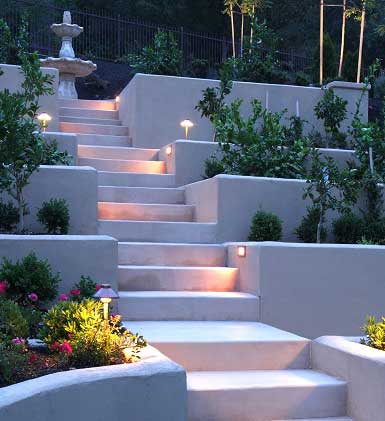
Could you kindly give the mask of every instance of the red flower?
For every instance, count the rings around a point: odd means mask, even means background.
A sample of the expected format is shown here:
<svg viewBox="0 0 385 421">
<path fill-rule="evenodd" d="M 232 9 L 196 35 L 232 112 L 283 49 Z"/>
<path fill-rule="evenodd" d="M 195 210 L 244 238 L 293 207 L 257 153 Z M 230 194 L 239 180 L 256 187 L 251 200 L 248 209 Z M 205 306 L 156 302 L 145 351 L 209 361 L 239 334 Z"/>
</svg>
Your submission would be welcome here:
<svg viewBox="0 0 385 421">
<path fill-rule="evenodd" d="M 70 294 L 75 296 L 79 296 L 81 293 L 80 289 L 74 289 L 70 291 Z"/>
<path fill-rule="evenodd" d="M 60 347 L 60 344 L 59 343 L 55 341 L 56 342 L 53 342 L 50 346 L 50 350 L 53 351 L 58 351 Z"/>
<path fill-rule="evenodd" d="M 60 351 L 68 355 L 70 355 L 72 352 L 72 348 L 69 342 L 65 341 L 60 345 Z"/>
<path fill-rule="evenodd" d="M 95 287 L 96 291 L 98 291 L 103 287 L 99 284 L 95 284 L 97 285 Z"/>
<path fill-rule="evenodd" d="M 39 358 L 34 354 L 31 354 L 29 359 L 29 363 L 32 364 Z"/>
<path fill-rule="evenodd" d="M 68 300 L 68 296 L 65 294 L 60 294 L 59 297 L 59 301 L 66 301 Z"/>
<path fill-rule="evenodd" d="M 39 301 L 38 300 L 38 295 L 35 293 L 30 293 L 28 296 L 29 299 L 33 302 Z"/>
<path fill-rule="evenodd" d="M 4 294 L 5 293 L 7 289 L 7 285 L 6 281 L 1 281 L 0 284 L 0 294 Z"/>
</svg>

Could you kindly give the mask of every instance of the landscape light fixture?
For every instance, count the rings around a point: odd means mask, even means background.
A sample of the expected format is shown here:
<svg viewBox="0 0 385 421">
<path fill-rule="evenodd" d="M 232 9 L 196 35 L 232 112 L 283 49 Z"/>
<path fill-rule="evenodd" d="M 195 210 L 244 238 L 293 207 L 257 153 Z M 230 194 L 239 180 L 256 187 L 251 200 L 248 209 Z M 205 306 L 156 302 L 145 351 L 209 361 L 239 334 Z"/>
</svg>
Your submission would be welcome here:
<svg viewBox="0 0 385 421">
<path fill-rule="evenodd" d="M 102 284 L 100 289 L 95 293 L 93 297 L 100 300 L 103 304 L 103 308 L 104 318 L 106 329 L 108 326 L 108 315 L 109 305 L 113 299 L 118 299 L 119 297 L 118 293 L 112 289 L 110 284 Z"/>
<path fill-rule="evenodd" d="M 39 121 L 43 130 L 43 132 L 46 132 L 46 130 L 48 127 L 49 122 L 53 119 L 52 118 L 49 114 L 45 113 L 40 113 L 37 118 Z"/>
<path fill-rule="evenodd" d="M 238 257 L 242 257 L 242 258 L 246 257 L 247 251 L 247 250 L 246 246 L 238 246 L 237 249 L 237 253 Z"/>
<path fill-rule="evenodd" d="M 120 96 L 118 96 L 120 95 L 116 96 L 115 101 L 118 105 L 120 102 Z"/>
<path fill-rule="evenodd" d="M 165 151 L 167 156 L 171 156 L 172 154 L 172 146 L 167 146 Z"/>
<path fill-rule="evenodd" d="M 189 129 L 193 127 L 194 127 L 194 123 L 190 120 L 186 119 L 180 123 L 181 127 L 185 129 L 185 137 L 186 141 L 188 139 Z"/>
</svg>

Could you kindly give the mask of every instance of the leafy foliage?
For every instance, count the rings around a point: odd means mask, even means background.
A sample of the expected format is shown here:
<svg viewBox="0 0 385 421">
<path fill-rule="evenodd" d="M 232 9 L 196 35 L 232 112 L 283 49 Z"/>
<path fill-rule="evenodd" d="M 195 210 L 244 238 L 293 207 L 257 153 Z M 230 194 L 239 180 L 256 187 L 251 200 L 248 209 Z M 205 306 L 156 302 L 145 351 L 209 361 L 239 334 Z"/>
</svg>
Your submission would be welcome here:
<svg viewBox="0 0 385 421">
<path fill-rule="evenodd" d="M 23 306 L 30 306 L 39 308 L 56 298 L 58 284 L 60 280 L 59 274 L 53 275 L 51 271 L 51 267 L 47 261 L 39 260 L 34 252 L 32 252 L 20 260 L 13 264 L 9 259 L 4 259 L 0 271 L 0 279 L 6 280 L 7 286 L 6 297 L 15 301 Z M 38 296 L 37 301 L 32 301 L 29 297 L 32 293 Z"/>
<path fill-rule="evenodd" d="M 144 47 L 140 55 L 131 55 L 127 56 L 126 61 L 134 68 L 135 72 L 150 74 L 164 75 L 177 76 L 181 75 L 182 58 L 182 54 L 178 47 L 178 46 L 173 34 L 160 31 L 154 36 L 154 45 L 149 47 Z"/>
<path fill-rule="evenodd" d="M 62 343 L 67 340 L 71 345 L 72 351 L 70 358 L 70 363 L 77 368 L 93 366 L 99 366 L 122 362 L 128 360 L 133 361 L 138 358 L 140 350 L 146 346 L 146 342 L 141 336 L 133 334 L 122 327 L 119 316 L 111 316 L 106 327 L 103 318 L 103 304 L 93 300 L 84 300 L 80 302 L 68 301 L 62 302 L 51 308 L 44 318 L 43 325 L 40 335 L 52 348 L 55 343 Z"/>
<path fill-rule="evenodd" d="M 364 221 L 360 217 L 356 215 L 351 212 L 348 212 L 343 214 L 337 219 L 333 221 L 333 232 L 336 243 L 341 244 L 356 244 L 362 239 L 364 230 Z"/>
<path fill-rule="evenodd" d="M 205 178 L 211 178 L 217 175 L 225 173 L 225 169 L 221 161 L 217 158 L 214 156 L 205 161 Z"/>
<path fill-rule="evenodd" d="M 0 341 L 0 387 L 2 387 L 15 383 L 15 370 L 19 367 L 28 363 L 28 357 L 23 346 L 16 345 L 5 341 Z"/>
<path fill-rule="evenodd" d="M 307 207 L 307 214 L 303 218 L 295 233 L 300 240 L 306 243 L 317 243 L 317 235 L 318 227 L 320 220 L 320 211 L 318 207 Z M 327 235 L 327 230 L 324 226 L 324 221 L 323 219 L 319 237 L 319 242 L 325 242 Z"/>
<path fill-rule="evenodd" d="M 385 318 L 383 317 L 377 322 L 375 317 L 368 317 L 366 325 L 362 328 L 366 336 L 361 341 L 362 344 L 366 345 L 379 350 L 385 351 Z"/>
<path fill-rule="evenodd" d="M 21 64 L 19 53 L 20 50 L 28 51 L 28 25 L 26 16 L 24 15 L 21 20 L 20 24 L 18 26 L 18 32 L 14 35 L 9 27 L 7 23 L 4 19 L 0 19 L 0 63 L 13 64 Z"/>
<path fill-rule="evenodd" d="M 207 78 L 208 73 L 209 69 L 209 65 L 208 60 L 202 59 L 192 59 L 190 63 L 189 74 L 191 77 L 198 78 Z"/>
<path fill-rule="evenodd" d="M 282 222 L 278 216 L 274 214 L 269 212 L 265 212 L 261 210 L 256 213 L 253 218 L 248 239 L 250 241 L 280 241 L 282 237 Z"/>
<path fill-rule="evenodd" d="M 70 291 L 74 291 L 79 292 L 75 294 L 71 294 L 71 299 L 75 301 L 83 301 L 81 300 L 92 298 L 95 293 L 96 293 L 97 289 L 97 284 L 88 276 L 84 276 L 82 275 L 79 282 L 74 285 Z"/>
<path fill-rule="evenodd" d="M 40 223 L 45 226 L 48 234 L 68 234 L 69 226 L 69 220 L 70 220 L 68 204 L 65 199 L 52 199 L 48 202 L 43 202 L 42 207 L 38 210 L 37 214 L 37 218 Z"/>
<path fill-rule="evenodd" d="M 0 200 L 0 232 L 8 233 L 12 233 L 16 227 L 19 221 L 19 215 L 18 210 L 11 201 L 6 203 Z"/>
<path fill-rule="evenodd" d="M 10 300 L 6 299 L 0 298 L 0 341 L 9 341 L 15 337 L 26 338 L 28 335 L 28 326 L 27 322 L 24 318 L 18 304 Z"/>
<path fill-rule="evenodd" d="M 325 81 L 335 79 L 337 72 L 337 58 L 335 46 L 331 37 L 328 33 L 324 33 L 324 41 L 323 48 L 324 52 L 323 75 Z M 320 53 L 320 48 L 318 43 L 318 46 L 314 53 L 313 66 L 313 76 L 315 81 L 318 82 L 319 80 Z"/>
</svg>

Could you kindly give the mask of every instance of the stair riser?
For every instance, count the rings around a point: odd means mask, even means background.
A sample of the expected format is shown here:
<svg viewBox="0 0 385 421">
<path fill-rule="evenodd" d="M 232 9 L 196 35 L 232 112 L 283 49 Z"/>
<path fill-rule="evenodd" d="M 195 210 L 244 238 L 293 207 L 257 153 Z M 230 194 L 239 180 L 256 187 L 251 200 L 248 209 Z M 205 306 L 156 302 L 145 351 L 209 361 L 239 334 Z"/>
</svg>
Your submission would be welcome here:
<svg viewBox="0 0 385 421">
<path fill-rule="evenodd" d="M 104 202 L 128 203 L 161 204 L 184 204 L 185 199 L 184 194 L 184 190 L 180 189 L 167 189 L 145 188 L 136 188 L 102 187 L 98 187 L 98 200 Z"/>
<path fill-rule="evenodd" d="M 123 136 L 128 136 L 129 132 L 127 127 L 123 126 L 111 126 L 105 125 L 107 126 L 92 124 L 85 124 L 61 122 L 60 127 L 62 132 L 73 133 L 96 134 L 102 135 Z"/>
<path fill-rule="evenodd" d="M 213 421 L 257 421 L 329 417 L 335 417 L 344 415 L 346 411 L 346 386 L 342 386 L 304 387 L 280 387 L 250 389 L 246 388 L 237 390 L 217 391 L 188 391 L 188 421 L 194 421 L 208 420 Z"/>
<path fill-rule="evenodd" d="M 132 204 L 108 203 L 103 202 L 98 204 L 99 215 L 99 219 L 108 220 L 121 220 L 144 221 L 163 221 L 186 222 L 192 222 L 194 209 L 192 206 L 178 205 L 154 205 Z"/>
<path fill-rule="evenodd" d="M 131 144 L 131 139 L 127 136 L 112 136 L 102 135 L 82 134 L 78 134 L 77 137 L 78 141 L 78 145 L 104 146 L 121 147 L 129 147 Z"/>
<path fill-rule="evenodd" d="M 60 108 L 59 112 L 60 116 L 71 117 L 91 118 L 98 119 L 103 119 L 118 120 L 118 111 L 113 111 L 97 110 L 81 108 L 75 109 L 77 108 Z"/>
<path fill-rule="evenodd" d="M 130 160 L 157 161 L 158 157 L 158 150 L 154 149 L 125 148 L 102 147 L 88 146 L 84 146 L 80 145 L 78 148 L 78 158 L 94 158 L 107 159 Z"/>
<path fill-rule="evenodd" d="M 172 225 L 168 222 L 160 222 L 116 221 L 109 221 L 99 220 L 99 235 L 109 235 L 115 238 L 119 241 L 148 242 L 171 243 L 197 243 L 210 244 L 215 243 L 216 233 L 216 224 L 180 223 L 175 223 L 176 225 Z"/>
<path fill-rule="evenodd" d="M 119 290 L 128 291 L 236 291 L 237 283 L 238 270 L 230 268 L 211 268 L 204 269 L 164 268 L 160 269 L 154 268 L 136 268 L 120 266 L 118 272 Z"/>
<path fill-rule="evenodd" d="M 232 343 L 227 342 L 220 343 L 216 342 L 210 343 L 190 343 L 186 342 L 173 343 L 151 342 L 151 345 L 155 347 L 168 357 L 185 368 L 186 371 L 231 371 L 256 370 L 308 369 L 310 366 L 310 348 L 307 342 L 282 342 L 250 343 L 246 342 Z"/>
<path fill-rule="evenodd" d="M 116 110 L 116 105 L 115 101 L 107 101 L 89 100 L 85 100 L 59 99 L 59 107 L 71 108 L 75 108 L 79 109 L 80 108 L 96 110 L 100 110 L 109 111 Z"/>
<path fill-rule="evenodd" d="M 132 173 L 155 174 L 164 174 L 166 170 L 165 162 L 159 161 L 124 161 L 104 159 L 84 158 L 78 158 L 78 165 L 83 166 L 91 166 L 99 171 L 122 172 Z"/>
<path fill-rule="evenodd" d="M 61 116 L 60 121 L 64 123 L 88 124 L 95 125 L 117 126 L 121 126 L 121 124 L 120 120 L 112 119 L 103 119 L 84 117 L 80 117 Z"/>
<path fill-rule="evenodd" d="M 118 251 L 119 257 L 119 264 L 148 266 L 152 265 L 167 266 L 203 266 L 222 267 L 226 266 L 226 251 L 225 247 L 219 246 L 190 245 L 180 244 L 176 245 L 170 244 L 160 244 L 142 243 L 138 244 L 128 243 L 119 243 Z"/>
<path fill-rule="evenodd" d="M 108 186 L 141 187 L 174 187 L 175 183 L 175 179 L 173 175 L 169 174 L 135 174 L 125 173 L 103 172 L 99 172 L 98 177 L 98 182 L 99 186 Z"/>
<path fill-rule="evenodd" d="M 138 321 L 153 320 L 229 320 L 252 321 L 258 321 L 259 305 L 258 299 L 244 299 L 240 298 L 228 299 L 222 299 L 205 297 L 193 298 L 183 298 L 179 297 L 165 298 L 132 297 L 132 298 L 119 298 L 119 312 L 123 317 L 124 320 Z"/>
</svg>

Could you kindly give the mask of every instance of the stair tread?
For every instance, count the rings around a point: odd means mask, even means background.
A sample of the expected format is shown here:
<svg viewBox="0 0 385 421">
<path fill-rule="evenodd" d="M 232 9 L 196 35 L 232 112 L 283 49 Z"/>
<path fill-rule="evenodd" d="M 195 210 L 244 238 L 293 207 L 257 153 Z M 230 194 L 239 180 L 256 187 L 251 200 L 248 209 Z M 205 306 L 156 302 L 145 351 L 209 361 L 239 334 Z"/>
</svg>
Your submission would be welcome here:
<svg viewBox="0 0 385 421">
<path fill-rule="evenodd" d="M 214 371 L 192 372 L 187 372 L 187 386 L 189 391 L 205 391 L 228 390 L 259 388 L 263 389 L 272 388 L 289 387 L 308 388 L 331 386 L 345 386 L 346 382 L 323 373 L 308 369 L 300 369 L 290 370 L 257 370 L 235 371 Z"/>
<path fill-rule="evenodd" d="M 205 271 L 213 271 L 213 272 L 221 270 L 221 271 L 226 270 L 230 272 L 237 270 L 237 268 L 215 266 L 217 267 L 207 266 L 173 266 L 151 265 L 131 265 L 119 264 L 118 267 L 123 268 L 129 269 L 131 268 L 136 270 L 140 269 L 141 270 L 178 270 Z"/>
<path fill-rule="evenodd" d="M 249 343 L 253 342 L 260 343 L 272 342 L 276 343 L 285 342 L 302 342 L 307 343 L 309 340 L 296 335 L 259 322 L 221 321 L 146 321 L 128 322 L 124 323 L 127 328 L 133 331 L 140 331 L 150 343 Z"/>
<path fill-rule="evenodd" d="M 140 206 L 145 207 L 158 207 L 162 209 L 167 208 L 173 208 L 177 207 L 178 208 L 193 209 L 196 207 L 193 205 L 180 204 L 158 203 L 142 203 L 138 202 L 134 203 L 118 202 L 111 202 L 99 201 L 98 203 L 100 204 L 112 206 L 132 207 L 136 207 Z"/>
<path fill-rule="evenodd" d="M 351 418 L 345 417 L 339 417 L 337 418 L 333 417 L 331 418 L 310 418 L 302 419 L 278 420 L 272 420 L 275 421 L 355 421 Z"/>
<path fill-rule="evenodd" d="M 189 299 L 200 298 L 234 299 L 233 298 L 251 299 L 256 300 L 257 296 L 248 293 L 238 292 L 222 292 L 200 291 L 119 291 L 120 298 L 124 298 L 128 297 L 133 298 L 137 297 L 138 298 L 185 298 Z"/>
<path fill-rule="evenodd" d="M 135 151 L 156 152 L 160 151 L 158 150 L 160 149 L 141 148 L 137 148 L 129 146 L 115 146 L 95 145 L 79 145 L 79 148 L 84 150 L 89 149 L 95 149 L 103 151 L 113 150 L 122 151 L 130 150 Z M 105 136 L 103 135 L 94 135 L 97 136 Z M 116 136 L 119 137 L 121 136 Z"/>
</svg>

